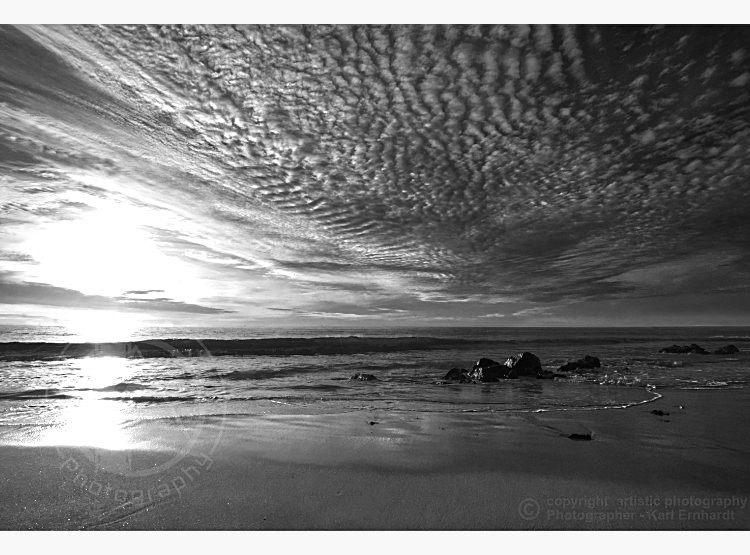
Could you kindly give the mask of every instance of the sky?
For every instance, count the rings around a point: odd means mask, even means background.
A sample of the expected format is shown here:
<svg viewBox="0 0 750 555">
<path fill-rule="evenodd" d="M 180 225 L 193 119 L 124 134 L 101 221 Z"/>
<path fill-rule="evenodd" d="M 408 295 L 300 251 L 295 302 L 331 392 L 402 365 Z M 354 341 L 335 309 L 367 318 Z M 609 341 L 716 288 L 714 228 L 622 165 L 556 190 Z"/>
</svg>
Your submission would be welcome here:
<svg viewBox="0 0 750 555">
<path fill-rule="evenodd" d="M 750 325 L 750 37 L 743 27 L 445 26 L 88 26 L 0 27 L 0 324 L 260 326 L 403 326 Z"/>
</svg>

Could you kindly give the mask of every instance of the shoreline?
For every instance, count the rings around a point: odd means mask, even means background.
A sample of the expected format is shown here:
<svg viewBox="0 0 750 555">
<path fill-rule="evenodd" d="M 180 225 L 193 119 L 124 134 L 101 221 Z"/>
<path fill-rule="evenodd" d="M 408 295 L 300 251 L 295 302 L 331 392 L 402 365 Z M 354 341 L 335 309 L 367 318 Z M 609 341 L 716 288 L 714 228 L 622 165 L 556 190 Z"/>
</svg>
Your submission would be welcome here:
<svg viewBox="0 0 750 555">
<path fill-rule="evenodd" d="M 621 409 L 513 414 L 392 414 L 382 410 L 325 415 L 291 414 L 225 418 L 220 422 L 202 418 L 142 423 L 133 427 L 133 433 L 151 440 L 151 448 L 126 452 L 142 469 L 157 468 L 158 472 L 127 476 L 112 466 L 121 452 L 67 447 L 0 447 L 0 481 L 6 498 L 0 509 L 0 529 L 649 529 L 747 529 L 750 525 L 750 480 L 747 476 L 748 445 L 736 445 L 748 396 L 744 390 L 663 390 L 664 396 L 642 405 Z M 192 452 L 173 464 L 164 464 L 164 447 L 186 432 L 198 433 Z M 147 491 L 152 492 L 146 504 L 114 496 L 113 491 Z M 76 454 L 73 460 L 90 474 L 86 486 L 59 452 Z M 110 472 L 96 471 L 89 453 L 98 455 Z M 572 441 L 567 435 L 591 433 L 593 441 Z M 92 484 L 96 479 L 112 488 L 107 497 Z M 692 506 L 676 507 L 672 500 L 696 500 Z M 720 499 L 731 500 L 732 506 L 706 505 Z M 652 408 L 669 414 L 660 417 L 651 413 Z"/>
</svg>

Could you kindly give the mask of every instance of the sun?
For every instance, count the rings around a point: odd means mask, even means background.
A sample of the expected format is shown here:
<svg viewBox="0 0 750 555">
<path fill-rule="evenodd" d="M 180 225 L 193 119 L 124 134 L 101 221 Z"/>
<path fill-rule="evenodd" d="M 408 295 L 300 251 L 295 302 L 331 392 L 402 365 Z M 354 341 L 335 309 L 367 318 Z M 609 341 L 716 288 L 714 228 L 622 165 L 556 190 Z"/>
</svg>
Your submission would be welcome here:
<svg viewBox="0 0 750 555">
<path fill-rule="evenodd" d="M 135 335 L 146 323 L 144 319 L 136 314 L 122 311 L 100 310 L 76 310 L 71 312 L 59 323 L 67 329 L 70 341 L 91 343 L 122 342 L 135 339 Z"/>
<path fill-rule="evenodd" d="M 41 226 L 26 239 L 22 249 L 36 262 L 29 266 L 27 281 L 39 282 L 65 290 L 66 312 L 59 322 L 71 332 L 72 340 L 91 342 L 126 341 L 144 324 L 150 309 L 172 299 L 191 302 L 200 290 L 199 269 L 182 256 L 163 252 L 157 230 L 165 225 L 156 211 L 127 202 L 88 199 L 90 207 L 76 218 L 49 222 Z"/>
<path fill-rule="evenodd" d="M 44 282 L 92 295 L 115 297 L 129 290 L 162 288 L 166 285 L 179 280 L 180 265 L 174 260 L 162 253 L 142 222 L 140 211 L 131 205 L 108 202 L 100 205 L 73 220 L 57 221 L 44 226 L 26 242 L 25 249 L 38 263 L 35 269 L 36 277 Z"/>
</svg>

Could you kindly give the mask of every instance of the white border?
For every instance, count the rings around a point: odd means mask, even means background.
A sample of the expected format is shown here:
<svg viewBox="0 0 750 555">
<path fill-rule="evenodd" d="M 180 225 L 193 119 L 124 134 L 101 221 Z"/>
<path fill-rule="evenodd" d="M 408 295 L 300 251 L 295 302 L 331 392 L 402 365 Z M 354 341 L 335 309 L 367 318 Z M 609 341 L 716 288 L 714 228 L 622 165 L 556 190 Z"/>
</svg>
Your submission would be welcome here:
<svg viewBox="0 0 750 555">
<path fill-rule="evenodd" d="M 692 0 L 630 0 L 626 2 L 609 2 L 601 0 L 377 0 L 366 2 L 351 0 L 209 0 L 130 0 L 116 4 L 99 0 L 28 0 L 21 2 L 4 2 L 0 23 L 197 23 L 502 23 L 687 23 L 703 23 L 726 24 L 750 23 L 750 4 L 736 0 L 714 0 L 707 2 Z"/>
<path fill-rule="evenodd" d="M 5 3 L 0 23 L 128 23 L 151 22 L 268 23 L 515 23 L 528 22 L 557 23 L 750 23 L 750 4 L 727 0 L 666 2 L 651 0 L 632 0 L 625 2 L 539 0 L 516 2 L 465 0 L 420 2 L 405 0 L 378 0 L 364 5 L 353 0 L 255 2 L 234 0 L 186 1 L 129 0 L 118 5 L 97 1 L 28 0 L 21 3 Z M 131 553 L 135 550 L 155 553 L 159 549 L 179 550 L 188 553 L 205 553 L 238 546 L 244 551 L 272 553 L 322 551 L 329 555 L 350 553 L 381 555 L 385 553 L 426 552 L 431 555 L 480 552 L 547 551 L 553 548 L 555 553 L 606 553 L 610 555 L 655 551 L 687 553 L 704 553 L 748 543 L 750 532 L 721 533 L 711 532 L 609 533 L 548 532 L 536 534 L 509 532 L 382 532 L 318 532 L 284 533 L 231 532 L 160 533 L 138 532 L 114 538 L 108 533 L 47 533 L 2 532 L 0 539 L 6 547 L 15 547 L 24 552 L 71 547 L 77 552 Z"/>
<path fill-rule="evenodd" d="M 115 534 L 108 532 L 49 532 L 43 533 L 5 532 L 0 535 L 5 547 L 21 549 L 25 552 L 38 552 L 36 548 L 57 551 L 69 547 L 77 553 L 104 553 L 108 555 L 142 553 L 159 553 L 163 550 L 182 554 L 198 554 L 230 552 L 247 553 L 299 554 L 352 555 L 378 555 L 419 553 L 455 555 L 459 553 L 529 553 L 582 554 L 633 555 L 639 553 L 706 553 L 724 549 L 732 550 L 750 539 L 749 532 L 507 532 L 351 532 L 341 531 L 307 532 L 229 532 L 134 532 Z"/>
</svg>

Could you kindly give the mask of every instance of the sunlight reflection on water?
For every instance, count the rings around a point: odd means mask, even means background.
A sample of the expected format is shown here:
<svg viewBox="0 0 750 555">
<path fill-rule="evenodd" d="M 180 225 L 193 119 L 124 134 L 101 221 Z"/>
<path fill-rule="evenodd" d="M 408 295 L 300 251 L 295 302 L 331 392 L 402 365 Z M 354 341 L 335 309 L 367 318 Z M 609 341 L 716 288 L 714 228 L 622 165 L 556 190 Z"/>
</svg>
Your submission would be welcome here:
<svg viewBox="0 0 750 555">
<path fill-rule="evenodd" d="M 107 391 L 101 390 L 116 384 L 125 382 L 133 376 L 135 368 L 127 359 L 111 357 L 77 359 L 70 368 L 72 386 L 79 391 L 80 399 L 64 408 L 60 413 L 54 426 L 45 430 L 39 438 L 39 443 L 50 445 L 89 446 L 110 449 L 126 449 L 132 447 L 132 442 L 125 428 L 126 423 L 132 416 L 129 406 L 121 402 L 106 399 Z"/>
</svg>

